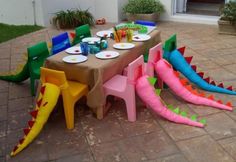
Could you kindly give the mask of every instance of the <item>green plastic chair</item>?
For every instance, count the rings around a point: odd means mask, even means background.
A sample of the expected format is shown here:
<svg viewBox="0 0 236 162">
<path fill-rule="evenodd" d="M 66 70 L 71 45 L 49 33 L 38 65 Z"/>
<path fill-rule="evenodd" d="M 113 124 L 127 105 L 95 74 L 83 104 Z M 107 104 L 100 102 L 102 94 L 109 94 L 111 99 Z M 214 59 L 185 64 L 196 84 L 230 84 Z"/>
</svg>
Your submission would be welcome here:
<svg viewBox="0 0 236 162">
<path fill-rule="evenodd" d="M 35 95 L 35 80 L 40 78 L 40 67 L 42 67 L 44 63 L 44 62 L 49 55 L 49 51 L 46 42 L 41 42 L 31 47 L 27 48 L 28 54 L 28 63 L 30 76 L 31 94 L 34 95 Z"/>
<path fill-rule="evenodd" d="M 73 45 L 77 44 L 81 42 L 83 38 L 90 37 L 91 37 L 91 33 L 90 28 L 88 24 L 87 24 L 80 26 L 75 29 L 75 37 L 72 43 Z"/>
</svg>

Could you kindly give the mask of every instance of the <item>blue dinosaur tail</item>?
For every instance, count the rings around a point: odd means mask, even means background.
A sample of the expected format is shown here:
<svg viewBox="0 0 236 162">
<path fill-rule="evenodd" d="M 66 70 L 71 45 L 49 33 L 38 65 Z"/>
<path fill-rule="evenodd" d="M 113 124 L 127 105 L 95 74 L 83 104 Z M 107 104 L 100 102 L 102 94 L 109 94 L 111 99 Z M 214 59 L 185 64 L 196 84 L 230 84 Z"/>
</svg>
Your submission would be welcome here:
<svg viewBox="0 0 236 162">
<path fill-rule="evenodd" d="M 184 75 L 190 81 L 198 86 L 203 89 L 207 91 L 222 93 L 233 95 L 236 95 L 236 92 L 230 89 L 226 89 L 222 87 L 217 86 L 212 84 L 210 84 L 196 73 L 192 67 L 186 60 L 180 52 L 177 49 L 168 54 L 168 58 L 167 60 L 171 63 L 173 67 Z"/>
</svg>

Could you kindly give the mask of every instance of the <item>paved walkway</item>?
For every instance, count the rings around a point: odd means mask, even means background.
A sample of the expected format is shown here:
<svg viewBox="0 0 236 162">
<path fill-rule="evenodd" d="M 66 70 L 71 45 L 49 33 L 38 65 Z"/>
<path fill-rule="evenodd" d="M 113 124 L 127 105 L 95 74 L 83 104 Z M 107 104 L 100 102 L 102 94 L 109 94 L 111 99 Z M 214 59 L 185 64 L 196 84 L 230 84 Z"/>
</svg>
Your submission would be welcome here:
<svg viewBox="0 0 236 162">
<path fill-rule="evenodd" d="M 16 84 L 0 81 L 0 161 L 19 162 L 72 162 L 77 161 L 90 162 L 111 162 L 115 161 L 134 162 L 144 161 L 153 162 L 232 162 L 236 160 L 236 112 L 230 112 L 222 111 L 212 108 L 188 104 L 175 96 L 168 90 L 164 91 L 161 95 L 164 100 L 168 103 L 178 106 L 183 110 L 187 110 L 191 114 L 197 114 L 207 119 L 207 126 L 203 129 L 174 124 L 161 118 L 145 108 L 139 100 L 137 107 L 138 113 L 137 121 L 134 123 L 127 122 L 124 102 L 120 101 L 115 101 L 105 119 L 100 121 L 94 118 L 91 112 L 85 108 L 77 106 L 76 111 L 76 122 L 75 129 L 69 132 L 66 128 L 61 103 L 58 104 L 57 108 L 51 115 L 49 120 L 36 140 L 23 151 L 14 158 L 10 158 L 9 154 L 12 148 L 23 135 L 22 130 L 31 116 L 27 113 L 33 109 L 33 99 L 30 94 L 29 80 L 20 84 Z M 236 36 L 220 35 L 217 34 L 217 26 L 213 26 L 167 22 L 161 22 L 158 27 L 162 32 L 162 39 L 164 40 L 174 33 L 178 33 L 178 46 L 187 45 L 186 55 L 194 55 L 193 62 L 208 75 L 218 82 L 224 81 L 225 85 L 233 85 L 236 87 Z M 45 29 L 40 31 L 27 35 L 5 43 L 0 44 L 0 72 L 8 71 L 16 68 L 21 62 L 22 53 L 26 52 L 27 47 L 41 41 L 49 41 L 52 35 L 57 35 L 60 31 L 49 29 Z M 235 109 L 236 107 L 236 96 L 222 95 L 216 94 L 217 97 L 223 99 L 224 101 L 231 100 Z"/>
</svg>

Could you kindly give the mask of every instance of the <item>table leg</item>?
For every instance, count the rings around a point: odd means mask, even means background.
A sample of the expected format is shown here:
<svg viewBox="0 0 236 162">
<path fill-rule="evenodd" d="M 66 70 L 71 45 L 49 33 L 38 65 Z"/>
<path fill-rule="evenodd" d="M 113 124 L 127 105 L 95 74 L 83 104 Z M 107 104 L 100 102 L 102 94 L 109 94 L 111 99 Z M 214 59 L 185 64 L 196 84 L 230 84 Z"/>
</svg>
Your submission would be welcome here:
<svg viewBox="0 0 236 162">
<path fill-rule="evenodd" d="M 107 113 L 110 107 L 111 107 L 111 103 L 109 102 L 106 103 L 108 104 L 98 107 L 97 110 L 96 115 L 97 113 L 97 119 L 103 119 Z"/>
</svg>

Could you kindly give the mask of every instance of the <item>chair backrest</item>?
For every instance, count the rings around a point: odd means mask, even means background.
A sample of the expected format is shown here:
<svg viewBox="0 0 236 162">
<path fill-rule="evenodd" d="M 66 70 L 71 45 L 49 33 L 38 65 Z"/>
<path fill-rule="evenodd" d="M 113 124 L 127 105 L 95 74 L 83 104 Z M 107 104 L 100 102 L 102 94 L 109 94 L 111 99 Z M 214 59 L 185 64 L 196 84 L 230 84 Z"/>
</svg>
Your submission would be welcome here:
<svg viewBox="0 0 236 162">
<path fill-rule="evenodd" d="M 142 55 L 128 65 L 128 70 L 127 74 L 128 80 L 133 81 L 135 82 L 138 78 L 144 75 L 144 62 L 143 55 Z"/>
<path fill-rule="evenodd" d="M 51 83 L 56 85 L 61 88 L 65 88 L 64 89 L 68 87 L 68 85 L 66 77 L 64 71 L 60 71 L 46 68 L 45 67 L 41 67 L 40 69 L 41 71 L 41 75 L 40 79 L 42 83 Z"/>
<path fill-rule="evenodd" d="M 55 54 L 60 52 L 70 47 L 71 47 L 71 46 L 68 34 L 69 33 L 65 32 L 63 33 L 58 35 L 52 38 L 52 54 Z"/>
<path fill-rule="evenodd" d="M 27 50 L 28 52 L 28 56 L 29 70 L 31 75 L 34 75 L 34 71 L 39 71 L 41 66 L 43 66 L 44 62 L 49 55 L 49 52 L 47 47 L 47 43 L 45 42 L 41 42 L 33 46 L 28 48 Z"/>
<path fill-rule="evenodd" d="M 73 41 L 73 45 L 74 45 L 81 42 L 83 38 L 90 37 L 91 37 L 91 33 L 90 28 L 88 24 L 86 24 L 81 26 L 80 26 L 75 29 L 76 36 L 75 37 Z"/>
<path fill-rule="evenodd" d="M 162 43 L 160 43 L 158 44 L 153 47 L 149 49 L 149 53 L 148 62 L 153 63 L 155 63 L 163 57 L 163 54 Z"/>
<path fill-rule="evenodd" d="M 165 41 L 164 47 L 164 51 L 167 52 L 171 52 L 177 48 L 177 43 L 176 34 L 173 35 L 168 39 Z"/>
</svg>

